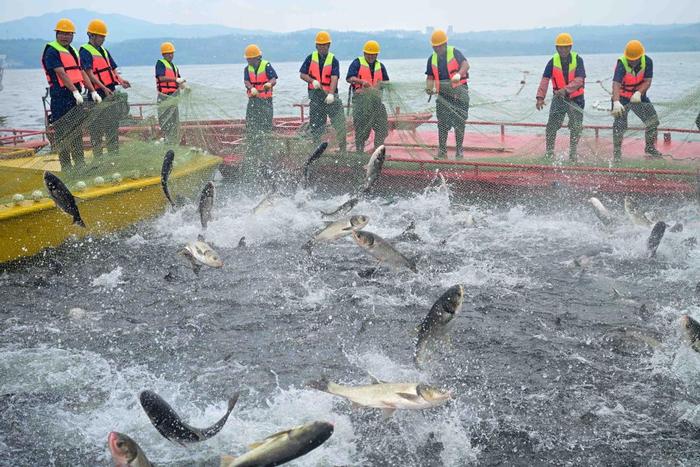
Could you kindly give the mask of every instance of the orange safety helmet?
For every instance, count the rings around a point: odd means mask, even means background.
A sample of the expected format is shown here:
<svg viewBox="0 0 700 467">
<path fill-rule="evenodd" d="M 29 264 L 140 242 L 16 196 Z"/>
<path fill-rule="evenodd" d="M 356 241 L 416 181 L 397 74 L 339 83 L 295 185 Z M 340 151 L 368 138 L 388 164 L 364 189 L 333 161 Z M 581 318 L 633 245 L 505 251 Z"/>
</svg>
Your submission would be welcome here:
<svg viewBox="0 0 700 467">
<path fill-rule="evenodd" d="M 572 36 L 568 33 L 561 33 L 556 37 L 555 42 L 555 46 L 573 46 L 573 40 Z"/>
<path fill-rule="evenodd" d="M 380 53 L 380 46 L 378 42 L 374 40 L 368 40 L 364 45 L 363 49 L 363 53 L 366 53 L 371 55 L 375 55 Z"/>
<path fill-rule="evenodd" d="M 107 34 L 107 27 L 105 22 L 99 19 L 94 19 L 88 24 L 87 31 L 88 33 L 97 34 L 97 35 L 106 36 Z"/>
<path fill-rule="evenodd" d="M 632 40 L 627 43 L 625 48 L 624 55 L 628 60 L 636 60 L 640 58 L 645 54 L 645 50 L 643 45 L 640 41 L 636 40 Z"/>
<path fill-rule="evenodd" d="M 66 18 L 61 18 L 63 19 L 59 19 L 56 25 L 55 30 L 57 32 L 71 33 L 75 33 L 76 29 L 74 24 L 71 20 Z"/>
<path fill-rule="evenodd" d="M 161 44 L 160 48 L 161 54 L 172 53 L 176 52 L 175 51 L 175 47 L 173 43 L 169 42 L 165 42 Z"/>
<path fill-rule="evenodd" d="M 315 43 L 323 45 L 323 44 L 327 44 L 331 43 L 331 38 L 330 34 L 326 31 L 319 31 L 316 35 L 315 39 Z"/>
<path fill-rule="evenodd" d="M 435 47 L 435 46 L 439 46 L 447 43 L 448 41 L 448 37 L 445 31 L 438 29 L 433 32 L 431 36 L 431 45 Z"/>
<path fill-rule="evenodd" d="M 244 58 L 249 59 L 259 57 L 263 54 L 262 53 L 261 49 L 255 44 L 249 44 L 245 49 L 244 54 Z"/>
</svg>

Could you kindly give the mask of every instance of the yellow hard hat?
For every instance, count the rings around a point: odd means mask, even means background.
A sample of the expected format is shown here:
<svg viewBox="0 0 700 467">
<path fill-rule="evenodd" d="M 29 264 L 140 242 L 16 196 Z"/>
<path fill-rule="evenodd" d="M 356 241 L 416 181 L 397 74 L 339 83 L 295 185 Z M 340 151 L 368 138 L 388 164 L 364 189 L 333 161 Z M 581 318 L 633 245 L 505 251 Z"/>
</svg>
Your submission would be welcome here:
<svg viewBox="0 0 700 467">
<path fill-rule="evenodd" d="M 433 32 L 431 38 L 431 42 L 432 46 L 439 46 L 447 43 L 448 41 L 448 37 L 445 31 L 438 29 Z"/>
<path fill-rule="evenodd" d="M 255 44 L 250 44 L 245 48 L 244 57 L 244 58 L 249 59 L 250 59 L 262 56 L 262 52 L 259 47 Z"/>
<path fill-rule="evenodd" d="M 627 43 L 625 48 L 624 55 L 628 60 L 636 60 L 640 58 L 645 54 L 645 50 L 643 45 L 640 41 L 636 40 L 632 40 Z"/>
<path fill-rule="evenodd" d="M 87 31 L 88 33 L 97 34 L 97 35 L 106 36 L 107 34 L 107 27 L 105 22 L 99 19 L 94 19 L 88 24 Z"/>
<path fill-rule="evenodd" d="M 160 48 L 161 54 L 171 53 L 175 53 L 175 48 L 173 43 L 169 42 L 165 42 L 161 44 Z"/>
<path fill-rule="evenodd" d="M 323 44 L 327 44 L 331 43 L 331 38 L 330 34 L 326 31 L 319 31 L 316 35 L 315 39 L 315 43 L 323 45 Z"/>
<path fill-rule="evenodd" d="M 365 43 L 363 48 L 363 52 L 369 54 L 379 54 L 380 50 L 380 46 L 378 42 L 374 40 L 370 40 Z"/>
<path fill-rule="evenodd" d="M 61 18 L 63 19 L 59 19 L 56 25 L 55 30 L 57 32 L 71 33 L 75 33 L 76 29 L 74 24 L 71 20 L 66 18 Z"/>
<path fill-rule="evenodd" d="M 573 44 L 573 40 L 572 36 L 568 33 L 561 33 L 556 37 L 555 41 L 555 45 L 558 46 L 572 46 Z"/>
</svg>

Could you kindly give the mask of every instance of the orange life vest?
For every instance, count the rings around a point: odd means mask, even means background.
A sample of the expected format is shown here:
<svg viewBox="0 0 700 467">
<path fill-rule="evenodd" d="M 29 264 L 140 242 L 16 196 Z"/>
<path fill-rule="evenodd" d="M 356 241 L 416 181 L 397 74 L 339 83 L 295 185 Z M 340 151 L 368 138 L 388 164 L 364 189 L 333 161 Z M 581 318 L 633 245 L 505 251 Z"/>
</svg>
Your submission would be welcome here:
<svg viewBox="0 0 700 467">
<path fill-rule="evenodd" d="M 379 85 L 384 79 L 380 61 L 376 59 L 373 65 L 374 73 L 372 73 L 371 65 L 367 61 L 364 56 L 358 57 L 360 65 L 357 76 L 355 77 L 370 83 L 372 87 L 378 87 Z M 364 92 L 365 88 L 364 89 L 360 83 L 353 83 L 352 86 L 355 93 L 360 93 Z"/>
<path fill-rule="evenodd" d="M 454 55 L 455 48 L 452 46 L 448 46 L 446 52 L 447 68 L 450 79 L 459 72 L 460 66 Z M 431 64 L 435 85 L 436 92 L 440 92 L 440 81 L 438 61 L 438 57 L 437 53 L 433 52 L 432 57 Z M 467 84 L 467 76 L 461 78 L 458 82 L 451 82 L 452 87 L 456 88 L 459 86 Z"/>
<path fill-rule="evenodd" d="M 95 76 L 103 85 L 107 87 L 118 84 L 116 76 L 111 66 L 111 64 L 108 51 L 102 47 L 97 48 L 88 42 L 81 47 L 88 51 L 92 56 L 93 61 L 92 66 L 92 71 Z"/>
<path fill-rule="evenodd" d="M 327 55 L 322 68 L 321 67 L 319 61 L 319 55 L 318 51 L 314 51 L 311 55 L 311 62 L 309 68 L 308 75 L 319 82 L 326 92 L 330 92 L 331 88 L 331 81 L 332 67 L 334 55 L 330 53 Z M 310 90 L 314 89 L 312 83 L 309 83 L 308 88 Z"/>
<path fill-rule="evenodd" d="M 178 89 L 178 84 L 174 80 L 180 76 L 178 68 L 165 59 L 160 59 L 159 62 L 163 63 L 165 67 L 165 72 L 164 77 L 172 78 L 174 81 L 160 81 L 156 76 L 156 80 L 157 88 L 158 92 L 169 95 L 175 93 Z"/>
<path fill-rule="evenodd" d="M 251 66 L 249 64 L 247 68 L 249 81 L 258 92 L 257 98 L 268 99 L 272 98 L 272 88 L 268 89 L 265 89 L 264 85 L 269 82 L 266 71 L 266 66 L 270 63 L 265 60 L 261 60 L 259 65 L 257 71 Z M 249 89 L 247 93 L 249 97 L 251 97 L 251 93 Z"/>
<path fill-rule="evenodd" d="M 558 53 L 555 53 L 553 57 L 552 80 L 553 90 L 556 91 L 565 88 L 567 84 L 575 79 L 575 74 L 577 66 L 577 53 L 571 51 L 570 56 L 570 61 L 568 66 L 567 79 L 565 79 L 564 70 L 563 72 L 561 58 Z M 584 94 L 584 87 L 581 87 L 567 96 L 571 99 L 575 98 Z"/>
<path fill-rule="evenodd" d="M 70 45 L 68 49 L 64 47 L 56 41 L 54 41 L 47 44 L 44 50 L 44 54 L 47 48 L 51 47 L 58 51 L 62 65 L 68 77 L 74 85 L 83 85 L 84 81 L 80 66 L 79 56 L 76 50 Z M 54 82 L 48 72 L 42 58 L 42 68 L 44 68 L 47 80 L 50 86 L 53 87 L 65 88 L 66 87 L 60 76 L 56 73 L 56 78 L 57 82 Z"/>
<path fill-rule="evenodd" d="M 630 99 L 645 80 L 646 60 L 646 55 L 641 56 L 641 65 L 639 71 L 635 73 L 626 57 L 623 56 L 619 59 L 622 63 L 625 70 L 625 74 L 621 83 L 620 96 Z"/>
</svg>

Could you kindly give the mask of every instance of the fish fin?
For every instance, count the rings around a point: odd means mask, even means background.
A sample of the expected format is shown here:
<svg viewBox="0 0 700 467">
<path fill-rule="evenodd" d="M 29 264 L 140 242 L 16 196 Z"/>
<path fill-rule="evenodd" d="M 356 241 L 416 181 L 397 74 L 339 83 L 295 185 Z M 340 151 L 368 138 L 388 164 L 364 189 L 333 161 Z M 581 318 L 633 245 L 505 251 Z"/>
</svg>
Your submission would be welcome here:
<svg viewBox="0 0 700 467">
<path fill-rule="evenodd" d="M 355 230 L 354 226 L 348 226 L 350 227 L 346 227 L 341 230 L 345 231 L 351 231 Z"/>
<path fill-rule="evenodd" d="M 220 458 L 220 467 L 230 467 L 236 459 L 236 457 L 229 455 L 221 455 Z"/>
<path fill-rule="evenodd" d="M 330 383 L 327 377 L 322 375 L 321 379 L 308 381 L 306 384 L 307 387 L 318 390 L 326 392 L 328 392 L 328 387 Z"/>
<path fill-rule="evenodd" d="M 242 236 L 239 241 L 237 247 L 240 248 L 245 247 L 246 245 L 245 236 Z"/>
<path fill-rule="evenodd" d="M 288 429 L 273 434 L 268 436 L 262 440 L 253 443 L 248 446 L 250 450 L 257 448 L 274 440 L 285 435 L 289 434 L 293 429 Z"/>
<path fill-rule="evenodd" d="M 198 234 L 198 238 L 197 236 L 198 241 L 205 242 L 205 238 L 203 234 Z"/>
<path fill-rule="evenodd" d="M 73 222 L 74 225 L 77 225 L 82 227 L 85 228 L 86 226 L 83 220 L 79 217 L 77 218 L 75 218 Z"/>
<path fill-rule="evenodd" d="M 73 195 L 74 198 L 76 202 L 76 204 L 85 202 L 86 200 L 84 198 Z"/>
<path fill-rule="evenodd" d="M 383 381 L 379 379 L 372 374 L 368 372 L 368 376 L 369 376 L 372 383 L 373 384 L 386 384 L 386 381 Z"/>
<path fill-rule="evenodd" d="M 306 251 L 310 256 L 312 254 L 313 240 L 313 239 L 307 242 L 302 246 L 302 250 Z"/>
<path fill-rule="evenodd" d="M 201 265 L 197 263 L 193 262 L 192 265 L 193 272 L 197 275 L 198 275 L 201 269 Z"/>
<path fill-rule="evenodd" d="M 384 419 L 390 419 L 393 415 L 396 410 L 397 409 L 391 408 L 383 408 L 382 411 Z"/>
<path fill-rule="evenodd" d="M 401 397 L 410 401 L 416 401 L 420 399 L 420 396 L 416 394 L 407 393 L 403 393 L 399 392 L 400 393 L 395 393 L 400 397 Z"/>
</svg>

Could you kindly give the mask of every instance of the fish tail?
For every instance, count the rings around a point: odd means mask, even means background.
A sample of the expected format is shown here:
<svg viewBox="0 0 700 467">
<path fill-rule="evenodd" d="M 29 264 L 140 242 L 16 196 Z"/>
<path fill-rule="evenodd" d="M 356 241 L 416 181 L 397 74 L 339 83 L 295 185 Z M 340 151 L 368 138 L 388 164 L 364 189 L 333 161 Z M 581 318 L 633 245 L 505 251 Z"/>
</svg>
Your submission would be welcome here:
<svg viewBox="0 0 700 467">
<path fill-rule="evenodd" d="M 76 225 L 80 226 L 84 228 L 86 227 L 86 225 L 80 216 L 76 216 L 73 221 L 73 224 Z"/>
<path fill-rule="evenodd" d="M 320 379 L 316 380 L 312 380 L 306 383 L 306 386 L 310 388 L 322 391 L 327 392 L 329 387 L 330 382 L 329 381 L 326 376 L 322 376 Z"/>
<path fill-rule="evenodd" d="M 229 399 L 228 404 L 228 414 L 232 411 L 236 404 L 239 398 L 240 394 L 241 393 L 237 392 Z"/>
</svg>

